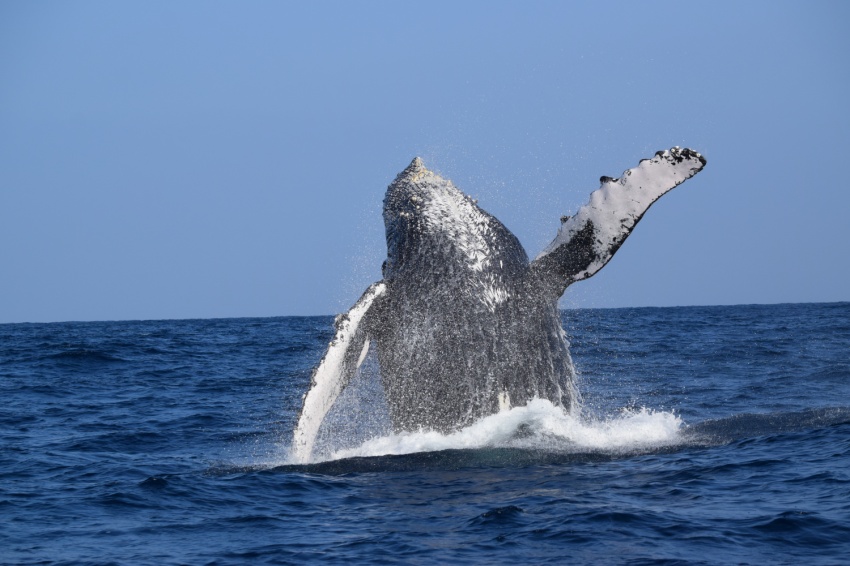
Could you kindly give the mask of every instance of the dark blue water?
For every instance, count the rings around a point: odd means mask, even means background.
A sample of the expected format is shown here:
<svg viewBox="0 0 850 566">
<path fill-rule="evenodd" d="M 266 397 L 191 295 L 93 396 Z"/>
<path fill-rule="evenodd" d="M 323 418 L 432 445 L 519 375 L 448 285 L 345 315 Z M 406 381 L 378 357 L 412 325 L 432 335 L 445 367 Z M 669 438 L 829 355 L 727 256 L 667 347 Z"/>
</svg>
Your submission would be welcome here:
<svg viewBox="0 0 850 566">
<path fill-rule="evenodd" d="M 547 407 L 504 415 L 454 437 L 377 438 L 367 447 L 348 446 L 350 457 L 300 466 L 287 465 L 288 444 L 303 393 L 331 335 L 332 317 L 0 325 L 0 563 L 78 564 L 139 563 L 153 564 L 366 563 L 795 563 L 844 564 L 850 554 L 850 303 L 568 311 L 564 314 L 584 398 L 582 418 L 556 418 Z M 353 421 L 369 422 L 381 409 L 360 404 L 346 414 Z M 342 436 L 347 426 L 339 424 L 324 435 Z"/>
</svg>

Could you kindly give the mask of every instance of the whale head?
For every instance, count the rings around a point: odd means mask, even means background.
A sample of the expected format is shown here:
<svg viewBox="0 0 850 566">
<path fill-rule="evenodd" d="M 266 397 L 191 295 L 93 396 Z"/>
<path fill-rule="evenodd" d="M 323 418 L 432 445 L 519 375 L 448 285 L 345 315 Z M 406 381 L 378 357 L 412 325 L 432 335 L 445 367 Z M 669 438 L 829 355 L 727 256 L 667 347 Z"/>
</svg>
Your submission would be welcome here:
<svg viewBox="0 0 850 566">
<path fill-rule="evenodd" d="M 383 215 L 385 224 L 388 255 L 383 267 L 384 278 L 389 281 L 407 272 L 414 271 L 419 274 L 450 274 L 454 277 L 481 279 L 483 274 L 524 268 L 529 260 L 519 242 L 497 219 L 478 207 L 476 200 L 463 193 L 450 182 L 426 168 L 418 156 L 389 186 L 384 201 Z"/>
<path fill-rule="evenodd" d="M 389 186 L 384 202 L 384 219 L 387 241 L 387 258 L 383 266 L 384 279 L 389 283 L 405 281 L 405 285 L 416 287 L 423 285 L 456 298 L 461 294 L 485 305 L 490 311 L 506 301 L 523 282 L 528 266 L 528 257 L 518 239 L 494 217 L 477 206 L 476 200 L 463 193 L 448 180 L 425 168 L 418 156 Z"/>
</svg>

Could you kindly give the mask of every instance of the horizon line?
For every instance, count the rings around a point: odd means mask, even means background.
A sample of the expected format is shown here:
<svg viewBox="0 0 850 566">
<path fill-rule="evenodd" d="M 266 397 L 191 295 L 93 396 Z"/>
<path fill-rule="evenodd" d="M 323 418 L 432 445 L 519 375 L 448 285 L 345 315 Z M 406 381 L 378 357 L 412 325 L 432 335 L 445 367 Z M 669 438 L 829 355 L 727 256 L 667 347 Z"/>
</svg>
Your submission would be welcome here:
<svg viewBox="0 0 850 566">
<path fill-rule="evenodd" d="M 70 323 L 118 323 L 141 322 L 198 321 L 291 318 L 321 318 L 334 317 L 343 313 L 333 314 L 291 315 L 229 316 L 195 317 L 181 318 L 140 318 L 118 319 L 71 319 L 67 320 L 0 322 L 0 326 L 11 325 L 65 324 Z M 804 305 L 837 305 L 850 303 L 850 300 L 840 300 L 838 301 L 781 302 L 771 303 L 746 303 L 695 305 L 679 305 L 657 306 L 650 305 L 638 306 L 598 307 L 558 307 L 559 311 L 616 310 L 657 309 L 702 308 L 746 307 L 759 306 Z"/>
</svg>

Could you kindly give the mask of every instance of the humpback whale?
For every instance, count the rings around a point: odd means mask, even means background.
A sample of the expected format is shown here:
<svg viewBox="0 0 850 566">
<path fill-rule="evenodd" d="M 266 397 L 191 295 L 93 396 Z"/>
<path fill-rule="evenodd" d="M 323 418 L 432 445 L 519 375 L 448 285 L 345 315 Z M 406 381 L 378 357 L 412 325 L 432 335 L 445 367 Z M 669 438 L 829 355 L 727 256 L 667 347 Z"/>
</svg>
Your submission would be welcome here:
<svg viewBox="0 0 850 566">
<path fill-rule="evenodd" d="M 652 204 L 664 194 L 702 170 L 707 160 L 694 150 L 673 147 L 641 161 L 637 167 L 625 171 L 619 178 L 601 177 L 600 186 L 574 215 L 562 217 L 556 237 L 539 255 L 530 261 L 518 239 L 499 221 L 451 183 L 428 169 L 418 157 L 388 186 L 383 208 L 388 256 L 382 267 L 383 279 L 371 285 L 347 313 L 336 317 L 334 338 L 312 376 L 294 432 L 291 454 L 296 462 L 308 462 L 323 419 L 370 351 L 374 347 L 394 432 L 425 430 L 451 432 L 496 412 L 541 398 L 570 411 L 578 406 L 575 375 L 558 309 L 558 300 L 570 284 L 593 276 L 610 260 Z"/>
</svg>

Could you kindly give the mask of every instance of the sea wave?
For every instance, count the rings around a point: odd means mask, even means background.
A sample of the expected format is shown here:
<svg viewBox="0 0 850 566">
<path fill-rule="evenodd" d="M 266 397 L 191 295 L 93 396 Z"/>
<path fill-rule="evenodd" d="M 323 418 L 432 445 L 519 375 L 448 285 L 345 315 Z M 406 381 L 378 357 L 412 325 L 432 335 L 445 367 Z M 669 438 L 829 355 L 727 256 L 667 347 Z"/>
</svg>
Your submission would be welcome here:
<svg viewBox="0 0 850 566">
<path fill-rule="evenodd" d="M 409 454 L 423 452 L 488 448 L 515 448 L 551 452 L 595 452 L 614 453 L 639 451 L 670 446 L 681 442 L 684 423 L 676 413 L 643 408 L 637 409 L 623 409 L 618 415 L 606 418 L 575 416 L 546 400 L 536 399 L 525 406 L 512 408 L 483 418 L 469 426 L 449 434 L 428 430 L 372 437 L 358 446 L 315 455 L 313 462 L 319 462 L 350 458 Z"/>
</svg>

